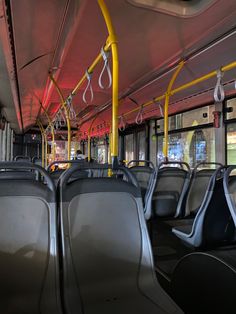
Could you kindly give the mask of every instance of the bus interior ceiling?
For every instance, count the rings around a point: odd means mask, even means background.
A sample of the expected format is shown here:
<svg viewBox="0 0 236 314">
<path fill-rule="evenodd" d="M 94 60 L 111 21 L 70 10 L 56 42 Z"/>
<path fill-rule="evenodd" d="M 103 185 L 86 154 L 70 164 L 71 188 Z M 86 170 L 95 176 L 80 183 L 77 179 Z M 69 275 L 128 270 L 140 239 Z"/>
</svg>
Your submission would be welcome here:
<svg viewBox="0 0 236 314">
<path fill-rule="evenodd" d="M 158 141 L 163 143 L 164 127 L 159 129 L 160 136 L 157 141 L 157 119 L 162 118 L 166 96 L 170 96 L 168 116 L 205 106 L 216 112 L 218 107 L 210 108 L 214 103 L 214 91 L 217 81 L 217 75 L 212 75 L 207 79 L 169 95 L 167 89 L 177 69 L 181 69 L 173 83 L 172 90 L 204 76 L 214 71 L 220 73 L 223 67 L 235 62 L 231 68 L 222 73 L 222 81 L 226 100 L 236 95 L 236 0 L 213 0 L 201 11 L 190 16 L 185 16 L 147 8 L 147 3 L 156 1 L 105 0 L 117 35 L 119 62 L 119 124 L 122 146 L 122 161 L 126 157 L 124 145 L 126 135 L 132 135 L 129 160 L 138 158 L 137 136 L 143 136 L 145 149 L 150 151 L 140 159 L 155 159 L 156 164 L 147 170 L 152 180 L 144 183 L 146 173 L 142 173 L 148 161 L 129 168 L 134 175 L 139 176 L 146 221 L 139 221 L 141 231 L 148 229 L 157 276 L 162 286 L 188 314 L 199 314 L 224 313 L 210 310 L 214 295 L 210 296 L 207 313 L 202 312 L 201 304 L 196 304 L 196 310 L 189 310 L 188 305 L 176 292 L 176 288 L 187 292 L 178 278 L 179 274 L 191 277 L 188 272 L 191 264 L 201 273 L 205 261 L 212 273 L 222 266 L 231 271 L 229 278 L 235 282 L 236 266 L 235 233 L 235 218 L 236 206 L 232 205 L 235 191 L 228 192 L 234 185 L 226 168 L 227 160 L 213 172 L 211 163 L 207 165 L 210 175 L 194 168 L 198 162 L 189 156 L 187 161 L 194 170 L 177 160 L 162 165 L 158 164 Z M 112 101 L 111 87 L 103 88 L 99 82 L 103 71 L 102 82 L 105 87 L 109 85 L 109 75 L 103 59 L 96 67 L 91 76 L 86 78 L 75 94 L 71 93 L 105 45 L 108 37 L 107 29 L 97 1 L 87 0 L 0 0 L 0 123 L 3 115 L 14 134 L 16 155 L 35 155 L 40 159 L 39 149 L 49 137 L 44 132 L 60 111 L 61 102 L 56 83 L 65 99 L 72 95 L 72 103 L 75 114 L 71 119 L 71 137 L 74 142 L 87 143 L 87 148 L 79 155 L 89 155 L 88 138 L 102 138 L 106 146 L 106 163 L 109 156 L 107 146 L 111 151 Z M 133 177 L 123 169 L 127 179 L 122 188 L 118 186 L 119 171 L 113 173 L 114 192 L 104 178 L 95 178 L 102 183 L 100 187 L 93 185 L 92 177 L 111 173 L 109 168 L 85 169 L 80 178 L 83 182 L 86 192 L 88 181 L 94 189 L 94 194 L 102 192 L 103 184 L 111 193 L 120 192 L 129 183 L 133 183 Z M 58 207 L 62 206 L 64 197 L 70 197 L 65 192 L 77 184 L 76 177 L 65 175 L 64 168 L 52 174 L 49 166 L 46 176 L 51 185 L 54 174 L 60 199 Z M 216 224 L 223 233 L 221 240 L 215 235 L 209 234 L 205 227 L 209 225 L 210 216 L 215 223 L 214 209 L 222 206 L 227 209 Z M 191 131 L 194 139 L 198 124 L 192 123 L 169 131 L 178 133 Z M 34 134 L 37 147 L 24 153 L 22 148 L 29 134 Z M 55 130 L 56 139 L 66 142 L 68 134 L 65 120 L 60 130 Z M 226 151 L 225 147 L 218 150 L 214 142 L 214 162 L 225 158 Z M 216 286 L 228 291 L 227 280 L 222 278 L 222 288 L 217 280 Z M 154 158 L 150 158 L 153 135 L 156 140 Z M 180 181 L 178 194 L 169 187 Z M 202 3 L 202 0 L 182 1 L 174 0 L 170 3 L 187 2 Z M 137 126 L 137 114 L 142 111 L 141 126 Z M 213 115 L 205 125 L 213 129 Z M 174 208 L 174 213 L 165 214 L 167 206 Z M 193 211 L 188 212 L 189 205 L 199 203 Z M 133 197 L 142 199 L 136 192 L 132 186 Z M 121 129 L 127 125 L 131 127 L 122 134 Z M 109 64 L 111 71 L 113 66 L 110 51 Z M 68 170 L 73 175 L 73 161 Z M 8 167 L 4 164 L 0 164 L 1 170 Z M 0 183 L 3 187 L 4 174 L 0 171 L 3 178 Z M 47 144 L 44 158 L 47 162 Z M 12 147 L 7 151 L 13 157 Z M 203 184 L 205 194 L 200 196 Z M 146 240 L 149 246 L 149 237 L 142 235 Z M 64 161 L 71 158 L 70 151 Z M 60 235 L 63 241 L 63 225 Z M 20 165 L 17 176 L 21 176 Z M 54 184 L 50 193 L 54 195 Z M 180 267 L 186 263 L 185 271 Z M 17 156 L 24 161 L 25 156 Z M 158 102 L 154 99 L 163 96 Z M 196 189 L 196 195 L 190 193 Z M 206 287 L 210 287 L 210 283 L 205 283 Z M 193 294 L 198 292 L 196 286 Z"/>
<path fill-rule="evenodd" d="M 40 114 L 47 124 L 40 105 L 40 101 L 51 117 L 56 113 L 60 100 L 48 77 L 48 72 L 52 70 L 65 98 L 68 96 L 102 47 L 106 40 L 107 35 L 105 24 L 99 11 L 99 7 L 90 1 L 41 1 L 37 3 L 30 1 L 1 1 L 1 9 L 6 18 L 1 18 L 1 55 L 6 57 L 1 59 L 1 96 L 6 98 L 0 99 L 7 119 L 11 122 L 17 132 L 29 130 L 33 126 Z M 133 6 L 127 1 L 106 1 L 111 14 L 119 43 L 119 65 L 120 77 L 119 82 L 120 114 L 128 111 L 136 106 L 127 96 L 134 98 L 140 105 L 156 96 L 164 94 L 174 69 L 180 60 L 187 60 L 176 81 L 174 88 L 234 61 L 235 39 L 235 20 L 236 10 L 234 1 L 229 0 L 226 5 L 221 1 L 216 1 L 205 11 L 200 14 L 190 18 L 182 18 L 153 11 Z M 212 100 L 212 88 L 214 88 L 216 79 L 214 78 L 183 91 L 171 97 L 170 113 L 174 113 Z M 111 99 L 109 90 L 102 90 L 98 85 L 98 78 L 102 66 L 102 62 L 93 73 L 92 82 L 94 97 L 90 114 L 85 116 L 86 120 L 97 112 L 110 105 Z M 77 114 L 83 111 L 87 106 L 82 99 L 83 90 L 86 86 L 85 82 L 81 89 L 73 99 L 74 106 Z M 224 74 L 224 81 L 226 85 L 226 93 L 230 94 L 234 92 L 232 81 L 234 77 L 234 70 Z M 147 109 L 147 117 L 158 116 L 159 112 L 154 105 Z M 102 115 L 103 119 L 110 122 L 110 113 L 108 109 Z M 130 122 L 134 122 L 134 117 L 130 116 Z M 78 123 L 83 124 L 83 116 Z M 8 73 L 12 73 L 10 79 Z"/>
</svg>

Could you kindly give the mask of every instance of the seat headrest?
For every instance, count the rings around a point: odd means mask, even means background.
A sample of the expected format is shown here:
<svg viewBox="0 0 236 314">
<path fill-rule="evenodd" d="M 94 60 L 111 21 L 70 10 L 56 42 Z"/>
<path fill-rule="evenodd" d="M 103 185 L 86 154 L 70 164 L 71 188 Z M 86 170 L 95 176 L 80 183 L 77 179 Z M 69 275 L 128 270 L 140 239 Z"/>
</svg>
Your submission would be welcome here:
<svg viewBox="0 0 236 314">
<path fill-rule="evenodd" d="M 75 196 L 79 194 L 95 193 L 104 192 L 126 192 L 132 194 L 136 198 L 141 198 L 141 194 L 140 189 L 128 182 L 114 178 L 82 178 L 75 181 L 69 182 L 66 186 L 61 192 L 63 196 L 63 201 L 69 201 Z M 62 188 L 61 186 L 60 184 L 60 188 Z"/>
</svg>

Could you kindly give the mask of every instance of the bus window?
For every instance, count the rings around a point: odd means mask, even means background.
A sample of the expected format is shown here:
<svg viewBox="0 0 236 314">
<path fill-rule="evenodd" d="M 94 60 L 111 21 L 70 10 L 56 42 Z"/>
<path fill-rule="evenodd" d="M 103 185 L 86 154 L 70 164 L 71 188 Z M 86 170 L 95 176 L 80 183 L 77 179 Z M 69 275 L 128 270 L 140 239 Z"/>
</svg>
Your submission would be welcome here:
<svg viewBox="0 0 236 314">
<path fill-rule="evenodd" d="M 125 136 L 125 159 L 126 161 L 130 161 L 134 159 L 134 134 L 130 134 Z"/>
<path fill-rule="evenodd" d="M 145 130 L 143 131 L 141 131 L 137 133 L 137 143 L 138 159 L 141 160 L 145 160 L 146 158 L 145 159 L 146 155 L 145 157 L 146 139 Z"/>
</svg>

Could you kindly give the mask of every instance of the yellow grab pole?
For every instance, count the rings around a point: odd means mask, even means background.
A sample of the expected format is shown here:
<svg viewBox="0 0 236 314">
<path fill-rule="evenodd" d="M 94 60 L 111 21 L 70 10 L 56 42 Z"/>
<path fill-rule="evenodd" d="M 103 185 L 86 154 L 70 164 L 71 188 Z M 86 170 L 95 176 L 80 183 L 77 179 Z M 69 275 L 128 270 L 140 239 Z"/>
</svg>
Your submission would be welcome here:
<svg viewBox="0 0 236 314">
<path fill-rule="evenodd" d="M 209 79 L 214 77 L 217 76 L 217 70 L 216 70 L 207 74 L 192 81 L 177 88 L 172 90 L 171 93 L 171 95 L 173 95 L 181 91 L 198 84 Z M 235 68 L 236 68 L 236 61 L 220 68 L 222 72 L 226 72 L 231 70 Z"/>
<path fill-rule="evenodd" d="M 112 132 L 110 129 L 109 138 L 109 149 L 108 160 L 108 164 L 110 164 L 111 166 L 112 162 L 112 153 L 113 141 L 112 143 L 113 139 Z M 112 175 L 112 169 L 108 169 L 108 176 L 111 177 Z M 112 130 L 112 127 L 111 128 Z"/>
<path fill-rule="evenodd" d="M 88 162 L 92 161 L 91 160 L 91 138 L 89 134 L 88 136 Z"/>
<path fill-rule="evenodd" d="M 200 83 L 216 76 L 217 74 L 217 70 L 215 70 L 203 76 L 198 78 L 172 90 L 170 93 L 170 97 L 171 96 L 190 87 L 191 87 Z M 154 99 L 147 102 L 142 105 L 144 108 L 149 106 L 155 103 L 164 99 L 165 99 L 165 94 L 160 96 L 154 98 Z M 222 72 L 226 72 L 236 68 L 236 61 L 234 62 L 233 62 L 220 68 Z M 130 114 L 131 114 L 140 110 L 140 107 L 137 107 L 123 114 L 123 116 L 127 116 Z"/>
<path fill-rule="evenodd" d="M 103 59 L 102 53 L 100 52 L 99 54 L 93 62 L 89 67 L 87 70 L 87 71 L 90 75 L 94 70 L 98 63 L 102 61 Z M 73 95 L 75 95 L 76 94 L 78 90 L 87 78 L 87 75 L 86 72 L 77 84 L 71 93 Z M 106 53 L 110 48 L 110 46 L 107 42 L 106 44 L 103 48 Z"/>
<path fill-rule="evenodd" d="M 114 29 L 109 12 L 104 2 L 104 0 L 98 0 L 98 3 L 102 12 L 106 25 L 108 30 L 109 36 L 107 40 L 107 45 L 111 46 L 112 54 L 112 148 L 111 155 L 113 159 L 113 161 L 118 163 L 117 159 L 118 155 L 118 87 L 119 69 L 118 52 L 118 48 L 117 41 Z"/>
<path fill-rule="evenodd" d="M 164 138 L 163 153 L 166 160 L 167 160 L 168 156 L 168 115 L 169 103 L 169 99 L 171 94 L 171 90 L 174 83 L 179 73 L 183 67 L 184 65 L 184 61 L 181 61 L 178 67 L 174 73 L 168 85 L 168 87 L 165 96 L 164 115 Z"/>
<path fill-rule="evenodd" d="M 57 83 L 51 73 L 49 73 L 50 80 L 51 80 L 55 87 L 57 91 L 60 98 L 61 106 L 63 109 L 64 110 L 67 124 L 68 136 L 68 150 L 67 159 L 70 160 L 71 156 L 71 126 L 70 121 L 69 114 L 68 110 L 66 106 L 64 97 Z"/>
</svg>

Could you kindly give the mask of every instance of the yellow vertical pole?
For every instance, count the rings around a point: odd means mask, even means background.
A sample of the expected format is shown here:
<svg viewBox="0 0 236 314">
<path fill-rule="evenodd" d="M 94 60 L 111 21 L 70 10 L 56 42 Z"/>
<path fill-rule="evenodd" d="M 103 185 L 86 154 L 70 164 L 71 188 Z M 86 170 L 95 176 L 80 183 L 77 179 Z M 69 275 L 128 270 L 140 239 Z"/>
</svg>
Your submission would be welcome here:
<svg viewBox="0 0 236 314">
<path fill-rule="evenodd" d="M 168 137 L 169 121 L 168 117 L 169 101 L 171 94 L 171 90 L 174 83 L 179 73 L 183 67 L 184 65 L 184 61 L 180 61 L 179 65 L 173 75 L 169 83 L 165 96 L 164 115 L 164 138 L 163 153 L 166 161 L 168 158 Z"/>
<path fill-rule="evenodd" d="M 47 163 L 48 159 L 48 149 L 47 148 L 48 144 L 46 132 L 44 132 L 45 136 L 45 168 L 47 168 L 47 167 L 48 161 Z"/>
<path fill-rule="evenodd" d="M 112 154 L 113 140 L 112 131 L 112 127 L 109 134 L 109 149 L 108 160 L 108 164 L 111 165 L 112 163 Z M 111 177 L 112 175 L 112 169 L 108 169 L 108 176 Z"/>
<path fill-rule="evenodd" d="M 49 73 L 50 80 L 52 81 L 57 91 L 60 98 L 61 106 L 63 109 L 64 110 L 67 124 L 68 136 L 68 150 L 67 159 L 70 160 L 71 156 L 71 126 L 68 109 L 67 108 L 65 104 L 65 100 L 63 95 L 57 83 L 51 73 Z"/>
<path fill-rule="evenodd" d="M 89 133 L 88 138 L 88 162 L 92 161 L 91 160 L 91 138 Z"/>
<path fill-rule="evenodd" d="M 46 133 L 41 122 L 40 121 L 36 122 L 38 123 L 41 133 L 42 137 L 42 167 L 46 168 L 47 166 L 47 138 Z"/>
<path fill-rule="evenodd" d="M 118 158 L 118 87 L 119 69 L 118 52 L 118 48 L 117 41 L 114 29 L 109 12 L 104 2 L 104 0 L 98 0 L 98 3 L 102 12 L 108 31 L 109 35 L 107 42 L 111 47 L 112 53 L 112 144 L 113 142 L 111 154 L 114 164 L 118 163 L 117 156 Z"/>
</svg>

